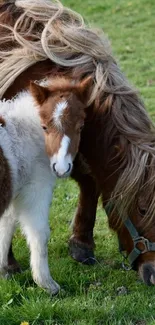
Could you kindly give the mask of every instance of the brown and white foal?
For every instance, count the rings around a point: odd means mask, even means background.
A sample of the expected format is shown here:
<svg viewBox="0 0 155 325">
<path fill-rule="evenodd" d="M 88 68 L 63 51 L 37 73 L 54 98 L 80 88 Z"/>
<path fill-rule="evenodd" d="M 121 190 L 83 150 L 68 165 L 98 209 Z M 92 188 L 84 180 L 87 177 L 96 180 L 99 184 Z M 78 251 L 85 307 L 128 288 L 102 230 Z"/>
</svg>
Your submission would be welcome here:
<svg viewBox="0 0 155 325">
<path fill-rule="evenodd" d="M 0 273 L 5 275 L 12 269 L 8 259 L 8 254 L 10 243 L 12 239 L 16 224 L 19 223 L 29 245 L 31 254 L 31 268 L 34 281 L 40 286 L 46 289 L 51 294 L 56 294 L 59 290 L 59 285 L 52 279 L 48 265 L 47 242 L 50 232 L 48 222 L 48 217 L 50 204 L 52 197 L 52 189 L 54 185 L 56 176 L 61 177 L 68 176 L 71 172 L 74 158 L 78 149 L 80 138 L 80 131 L 84 123 L 85 113 L 85 97 L 88 83 L 90 82 L 90 78 L 78 84 L 74 85 L 65 79 L 51 81 L 50 87 L 43 87 L 36 84 L 31 84 L 30 91 L 25 91 L 17 95 L 13 100 L 5 101 L 0 101 Z M 44 133 L 41 127 L 38 112 L 35 106 L 39 109 Z M 45 141 L 46 143 L 46 148 L 50 161 L 47 156 L 45 149 Z"/>
</svg>

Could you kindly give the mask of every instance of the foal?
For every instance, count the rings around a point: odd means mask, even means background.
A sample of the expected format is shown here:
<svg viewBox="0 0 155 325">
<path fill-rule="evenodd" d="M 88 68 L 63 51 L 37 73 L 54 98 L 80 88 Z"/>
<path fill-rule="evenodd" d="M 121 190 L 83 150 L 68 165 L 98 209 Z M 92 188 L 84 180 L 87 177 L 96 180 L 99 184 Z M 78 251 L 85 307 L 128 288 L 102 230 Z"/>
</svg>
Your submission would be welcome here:
<svg viewBox="0 0 155 325">
<path fill-rule="evenodd" d="M 26 237 L 31 253 L 31 266 L 34 281 L 40 286 L 48 290 L 51 294 L 55 294 L 59 290 L 59 286 L 52 278 L 49 271 L 47 249 L 47 242 L 50 232 L 48 224 L 48 217 L 50 204 L 52 196 L 52 189 L 55 182 L 55 178 L 52 174 L 50 169 L 49 160 L 46 154 L 43 133 L 37 111 L 34 107 L 34 102 L 31 96 L 27 91 L 19 94 L 16 98 L 11 101 L 1 101 L 0 104 L 0 187 L 1 194 L 0 199 L 0 271 L 3 276 L 12 270 L 8 262 L 8 252 L 15 228 L 16 223 L 19 222 L 22 230 Z"/>
<path fill-rule="evenodd" d="M 29 91 L 20 93 L 16 98 L 11 101 L 0 101 L 0 188 L 1 192 L 0 205 L 0 272 L 4 275 L 11 270 L 8 260 L 8 252 L 15 228 L 16 222 L 19 222 L 23 232 L 25 235 L 31 251 L 31 266 L 34 281 L 40 286 L 46 289 L 52 294 L 56 294 L 60 287 L 51 277 L 48 265 L 47 246 L 47 241 L 50 233 L 48 223 L 49 208 L 52 196 L 52 191 L 55 181 L 56 176 L 61 177 L 67 177 L 71 172 L 74 158 L 78 150 L 80 135 L 80 130 L 84 123 L 85 114 L 84 111 L 85 105 L 83 104 L 90 78 L 77 85 L 71 85 L 66 79 L 63 83 L 58 79 L 54 80 L 54 86 L 48 88 L 44 88 L 35 84 L 31 84 L 32 96 Z M 46 149 L 50 159 L 46 156 L 43 132 L 42 127 L 45 132 Z M 42 124 L 41 128 L 39 117 L 37 110 L 34 106 L 38 108 L 41 116 Z M 66 119 L 61 121 L 62 116 Z"/>
</svg>

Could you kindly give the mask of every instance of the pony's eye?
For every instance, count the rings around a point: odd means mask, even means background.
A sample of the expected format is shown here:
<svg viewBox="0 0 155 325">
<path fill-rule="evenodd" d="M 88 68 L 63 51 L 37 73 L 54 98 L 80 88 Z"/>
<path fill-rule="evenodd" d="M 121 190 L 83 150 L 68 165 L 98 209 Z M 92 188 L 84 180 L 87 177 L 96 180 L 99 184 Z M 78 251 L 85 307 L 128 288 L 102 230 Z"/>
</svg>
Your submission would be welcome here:
<svg viewBox="0 0 155 325">
<path fill-rule="evenodd" d="M 48 129 L 46 125 L 42 125 L 42 129 L 45 131 L 47 131 L 47 129 Z"/>
<path fill-rule="evenodd" d="M 64 95 L 62 94 L 61 93 L 60 98 L 64 98 Z"/>
<path fill-rule="evenodd" d="M 81 125 L 80 128 L 80 132 L 83 130 L 84 126 L 85 125 Z"/>
<path fill-rule="evenodd" d="M 139 209 L 139 210 L 141 217 L 144 217 L 146 214 L 146 210 L 144 209 Z"/>
<path fill-rule="evenodd" d="M 83 130 L 84 126 L 85 125 L 80 125 L 82 126 L 78 127 L 77 132 L 79 133 Z"/>
</svg>

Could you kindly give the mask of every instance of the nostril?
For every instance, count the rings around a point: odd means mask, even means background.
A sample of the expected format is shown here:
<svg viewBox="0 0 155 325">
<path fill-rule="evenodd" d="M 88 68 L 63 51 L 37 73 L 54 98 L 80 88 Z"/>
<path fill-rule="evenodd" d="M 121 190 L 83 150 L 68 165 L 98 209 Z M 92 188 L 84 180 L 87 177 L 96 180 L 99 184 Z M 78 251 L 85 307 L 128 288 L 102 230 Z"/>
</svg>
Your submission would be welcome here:
<svg viewBox="0 0 155 325">
<path fill-rule="evenodd" d="M 71 169 L 71 163 L 69 163 L 68 166 L 68 170 L 65 172 L 68 173 Z"/>
<path fill-rule="evenodd" d="M 148 285 L 154 284 L 155 275 L 155 271 L 153 266 L 150 264 L 145 264 L 143 268 L 143 276 L 144 282 Z"/>
<path fill-rule="evenodd" d="M 53 166 L 53 171 L 56 172 L 56 168 L 54 167 L 56 167 L 56 163 L 54 163 Z"/>
</svg>

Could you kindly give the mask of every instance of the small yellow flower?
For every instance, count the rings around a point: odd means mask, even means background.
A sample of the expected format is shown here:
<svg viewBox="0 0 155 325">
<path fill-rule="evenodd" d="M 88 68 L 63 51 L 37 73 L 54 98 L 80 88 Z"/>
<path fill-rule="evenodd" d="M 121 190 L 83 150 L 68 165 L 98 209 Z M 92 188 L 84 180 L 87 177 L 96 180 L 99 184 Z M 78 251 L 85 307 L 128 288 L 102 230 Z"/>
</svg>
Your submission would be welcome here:
<svg viewBox="0 0 155 325">
<path fill-rule="evenodd" d="M 22 324 L 19 325 L 29 325 L 29 322 L 24 322 L 26 321 L 20 323 Z"/>
</svg>

